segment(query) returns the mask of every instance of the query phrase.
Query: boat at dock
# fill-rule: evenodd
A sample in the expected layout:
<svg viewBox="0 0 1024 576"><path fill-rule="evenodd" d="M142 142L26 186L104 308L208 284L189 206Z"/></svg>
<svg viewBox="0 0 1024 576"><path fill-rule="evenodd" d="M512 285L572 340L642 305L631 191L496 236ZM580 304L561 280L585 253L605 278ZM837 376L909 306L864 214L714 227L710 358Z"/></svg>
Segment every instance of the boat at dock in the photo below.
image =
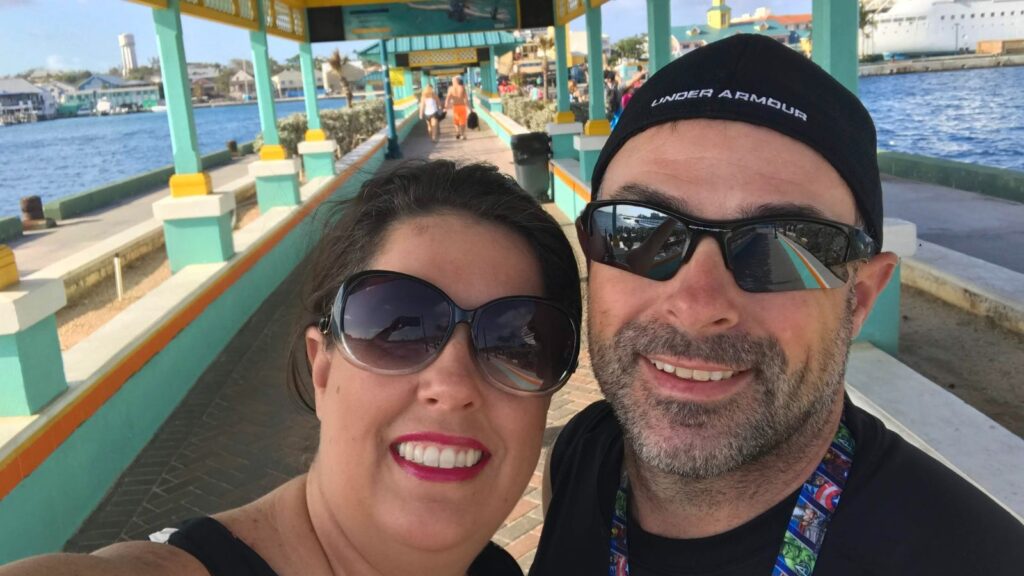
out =
<svg viewBox="0 0 1024 576"><path fill-rule="evenodd" d="M873 4L881 6L861 36L861 50L863 54L883 55L887 58L893 58L974 52L979 42L1015 40L1024 39L1024 0L876 0Z"/></svg>

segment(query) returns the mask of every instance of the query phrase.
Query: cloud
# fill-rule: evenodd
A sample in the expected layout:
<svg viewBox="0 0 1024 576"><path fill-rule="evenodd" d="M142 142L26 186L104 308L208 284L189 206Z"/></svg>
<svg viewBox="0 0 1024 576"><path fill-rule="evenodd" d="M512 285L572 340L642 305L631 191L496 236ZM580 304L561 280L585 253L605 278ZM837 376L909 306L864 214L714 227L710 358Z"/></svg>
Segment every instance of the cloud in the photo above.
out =
<svg viewBox="0 0 1024 576"><path fill-rule="evenodd" d="M83 62L81 58L77 56L73 57L69 60L58 54L51 54L46 57L45 68L52 71L62 70L79 69L83 68Z"/></svg>
<svg viewBox="0 0 1024 576"><path fill-rule="evenodd" d="M0 9L9 7L26 6L32 4L36 0L0 0Z"/></svg>

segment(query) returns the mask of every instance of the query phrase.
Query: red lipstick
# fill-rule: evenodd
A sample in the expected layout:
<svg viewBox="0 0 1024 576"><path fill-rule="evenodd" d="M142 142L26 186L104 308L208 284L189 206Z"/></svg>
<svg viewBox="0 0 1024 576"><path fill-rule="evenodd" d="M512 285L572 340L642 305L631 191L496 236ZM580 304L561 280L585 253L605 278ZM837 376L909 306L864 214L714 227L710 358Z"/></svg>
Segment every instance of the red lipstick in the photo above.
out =
<svg viewBox="0 0 1024 576"><path fill-rule="evenodd" d="M469 437L451 435L433 432L421 432L397 437L390 447L390 452L394 460L402 470L421 480L436 482L457 482L470 480L478 475L489 462L490 454L486 447L481 442ZM402 457L399 452L400 446L405 443L427 445L442 450L446 448L464 452L475 450L481 453L479 460L471 466L456 466L448 468L442 468L418 463Z"/></svg>

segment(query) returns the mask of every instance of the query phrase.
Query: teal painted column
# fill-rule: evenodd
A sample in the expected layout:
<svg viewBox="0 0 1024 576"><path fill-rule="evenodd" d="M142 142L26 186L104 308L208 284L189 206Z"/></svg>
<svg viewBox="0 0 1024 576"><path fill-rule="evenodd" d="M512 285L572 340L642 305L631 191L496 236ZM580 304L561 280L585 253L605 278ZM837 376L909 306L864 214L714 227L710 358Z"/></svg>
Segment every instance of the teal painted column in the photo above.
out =
<svg viewBox="0 0 1024 576"><path fill-rule="evenodd" d="M0 417L25 416L37 413L67 388L55 316L56 312L66 304L64 285L60 279L18 279L13 252L5 246L0 246L0 260L6 260L4 285L0 285L0 375Z"/></svg>
<svg viewBox="0 0 1024 576"><path fill-rule="evenodd" d="M314 64L310 42L299 42L299 49L300 63L303 85L303 89L304 101L307 119L307 130L320 130L321 126L320 122L317 96Z"/></svg>
<svg viewBox="0 0 1024 576"><path fill-rule="evenodd" d="M588 61L588 70L589 78L588 87L589 103L588 108L589 118L583 128L583 134L574 137L574 146L578 153L580 177L584 182L589 182L600 151L611 131L609 122L606 117L603 55L601 6L593 7L590 2L585 2L585 18L587 31Z"/></svg>
<svg viewBox="0 0 1024 576"><path fill-rule="evenodd" d="M405 90L405 97L407 98L415 95L416 90L414 80L414 73L412 69L408 68L403 68L403 79Z"/></svg>
<svg viewBox="0 0 1024 576"><path fill-rule="evenodd" d="M671 7L670 3L664 0L647 0L648 32L649 74L653 74L666 65L671 59L670 46L671 48L670 35Z"/></svg>
<svg viewBox="0 0 1024 576"><path fill-rule="evenodd" d="M559 123L571 122L575 120L572 115L570 101L567 53L567 37L565 25L555 25L554 30L554 40L556 55L556 78L557 100L557 110L554 122Z"/></svg>
<svg viewBox="0 0 1024 576"><path fill-rule="evenodd" d="M165 96L175 170L176 174L193 174L202 172L202 165L199 153L191 99L191 84L188 78L179 6L179 0L168 0L168 9L153 9L153 16L157 37L157 45L161 66L161 75Z"/></svg>
<svg viewBox="0 0 1024 576"><path fill-rule="evenodd" d="M610 133L610 126L606 118L604 83L602 28L601 7L593 8L590 3L586 2L585 16L587 35L588 57L587 55L589 80L588 84L589 102L589 119L583 132L587 135L606 135Z"/></svg>
<svg viewBox="0 0 1024 576"><path fill-rule="evenodd" d="M486 90L491 96L496 95L498 91L497 87L498 83L496 63L496 56L493 47L489 47L488 52L490 57L489 60L484 63L487 71L487 82L488 82Z"/></svg>
<svg viewBox="0 0 1024 576"><path fill-rule="evenodd" d="M261 148L261 159L281 159L285 157L283 149L279 147L280 142L276 124L276 112L273 87L271 79L269 55L262 2L256 2L259 12L260 30L250 31L250 42L253 55L253 67L255 88L264 147L270 146L277 149L272 150L273 158L267 158Z"/></svg>
<svg viewBox="0 0 1024 576"><path fill-rule="evenodd" d="M169 0L167 9L153 9L154 21L161 61L161 69L175 161L175 173L169 181L171 196L153 204L154 215L163 222L166 250L172 273L192 264L226 261L234 254L230 212L235 208L233 196L212 193L212 183L208 174L203 172L198 150L191 98L191 84L188 79L180 14L179 0Z"/></svg>
<svg viewBox="0 0 1024 576"><path fill-rule="evenodd" d="M383 75L383 83L385 103L385 109L388 134L388 143L387 147L386 158L391 159L400 159L402 155L396 124L394 105L394 100L390 78L390 63L386 39L381 39L379 42Z"/></svg>
<svg viewBox="0 0 1024 576"><path fill-rule="evenodd" d="M573 142L574 138L582 132L582 125L575 121L575 117L571 109L570 98L568 87L567 34L567 26L555 26L556 76L557 100L557 107L553 122L546 125L546 131L552 140L552 157L556 159L577 157ZM557 188L551 192L557 195Z"/></svg>
<svg viewBox="0 0 1024 576"><path fill-rule="evenodd" d="M858 94L858 68L857 49L859 26L859 10L858 3L850 0L812 0L813 24L812 41L813 39L812 60L828 72L854 94Z"/></svg>
<svg viewBox="0 0 1024 576"><path fill-rule="evenodd" d="M298 151L301 157L305 174L307 180L318 177L330 177L336 174L334 158L337 147L336 141L329 139L321 127L317 97L314 64L310 42L300 42L299 47L300 63L302 72L304 100L307 116L307 130L304 136L304 141L298 144Z"/></svg>
<svg viewBox="0 0 1024 576"><path fill-rule="evenodd" d="M276 123L276 110L271 75L266 29L266 21L263 2L256 2L260 28L250 32L250 41L253 57L254 81L263 140L263 145L260 150L260 160L249 165L249 173L255 178L258 203L261 213L278 206L294 206L300 203L299 191L298 168L294 160L288 158L288 153L281 145Z"/></svg>

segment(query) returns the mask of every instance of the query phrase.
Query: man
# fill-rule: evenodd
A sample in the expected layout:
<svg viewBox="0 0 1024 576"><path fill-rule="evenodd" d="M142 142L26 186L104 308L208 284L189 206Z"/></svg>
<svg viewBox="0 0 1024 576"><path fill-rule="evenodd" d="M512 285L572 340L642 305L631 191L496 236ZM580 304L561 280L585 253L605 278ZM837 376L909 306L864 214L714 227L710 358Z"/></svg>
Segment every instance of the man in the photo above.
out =
<svg viewBox="0 0 1024 576"><path fill-rule="evenodd" d="M668 64L639 89L603 149L591 179L595 197L576 224L589 265L589 340L593 371L607 400L587 407L564 428L551 451L545 484L546 520L531 575L597 574L670 575L1022 574L1024 570L1024 528L1015 518L953 472L903 440L845 398L843 380L848 349L897 264L895 255L882 252L882 202L873 123L858 99L810 61L767 37L740 35L714 43Z"/></svg>

